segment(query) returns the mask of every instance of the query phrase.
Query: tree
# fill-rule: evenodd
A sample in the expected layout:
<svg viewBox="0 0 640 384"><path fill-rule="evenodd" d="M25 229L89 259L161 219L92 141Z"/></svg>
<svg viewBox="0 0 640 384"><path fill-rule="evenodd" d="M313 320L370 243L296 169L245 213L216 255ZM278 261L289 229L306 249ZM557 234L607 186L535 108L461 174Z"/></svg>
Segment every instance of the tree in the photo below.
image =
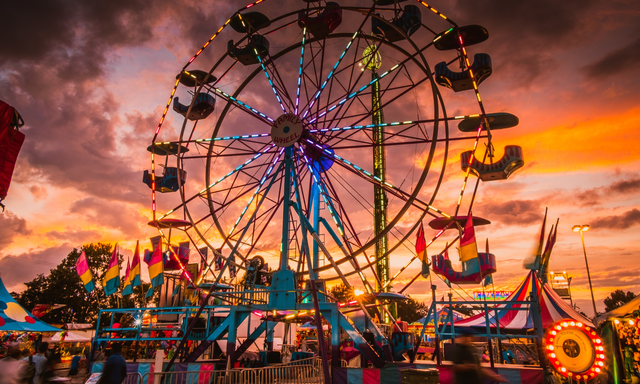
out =
<svg viewBox="0 0 640 384"><path fill-rule="evenodd" d="M95 324L100 309L121 307L121 303L129 307L146 307L151 302L158 302L158 292L150 299L144 298L149 285L144 283L142 288L136 287L133 295L122 300L119 293L114 294L107 297L99 286L106 271L111 257L113 246L109 244L99 243L84 245L79 249L74 248L60 264L47 275L41 274L30 282L26 283L27 289L15 298L25 309L32 310L36 304L64 304L63 309L53 311L41 318L46 322L58 324L74 322ZM75 264L84 249L97 288L92 293L87 293L77 273ZM118 255L119 261L122 266L123 255Z"/></svg>
<svg viewBox="0 0 640 384"><path fill-rule="evenodd" d="M637 295L630 291L625 292L619 289L612 292L611 295L604 299L605 308L605 312L608 312L620 307L634 299Z"/></svg>

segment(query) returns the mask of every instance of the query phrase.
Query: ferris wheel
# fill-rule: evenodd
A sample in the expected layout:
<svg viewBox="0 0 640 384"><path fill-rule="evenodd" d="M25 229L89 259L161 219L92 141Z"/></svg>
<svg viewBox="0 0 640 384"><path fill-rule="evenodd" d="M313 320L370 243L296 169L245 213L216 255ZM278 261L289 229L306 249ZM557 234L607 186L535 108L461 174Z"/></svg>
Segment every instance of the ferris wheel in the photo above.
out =
<svg viewBox="0 0 640 384"><path fill-rule="evenodd" d="M423 220L449 221L472 206L474 198L464 193L472 175L486 181L505 178L522 165L522 153L516 147L494 162L490 130L516 126L518 118L509 114L487 114L477 86L492 74L491 59L487 54L470 55L466 48L489 38L487 30L477 25L459 26L425 2L394 0L359 1L354 4L300 1L300 9L282 10L275 1L257 0L232 15L178 73L173 90L150 145L152 172L145 172L144 180L152 190L153 223L165 237L165 228L178 228L190 239L192 248L207 262L206 272L213 268L209 253L224 260L224 266L214 273L217 277L247 268L257 256L272 262L273 270L289 272L274 281L297 286L310 279L325 283L341 282L369 293L387 292L397 276L390 276L390 264L396 254L415 255L414 237ZM452 148L469 150L462 155L462 170L448 168ZM456 196L439 196L444 180L460 180ZM453 99L455 117L447 111L446 99ZM174 127L161 129L171 112Z"/></svg>

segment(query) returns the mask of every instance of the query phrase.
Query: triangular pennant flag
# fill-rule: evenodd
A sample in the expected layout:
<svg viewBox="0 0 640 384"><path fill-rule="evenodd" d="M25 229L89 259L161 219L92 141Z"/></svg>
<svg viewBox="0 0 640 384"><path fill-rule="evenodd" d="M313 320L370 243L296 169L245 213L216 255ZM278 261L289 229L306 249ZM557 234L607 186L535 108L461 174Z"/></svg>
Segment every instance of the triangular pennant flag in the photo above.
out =
<svg viewBox="0 0 640 384"><path fill-rule="evenodd" d="M151 280L152 288L153 289L162 285L164 280L164 267L162 251L161 247L156 247L150 259L148 267L149 276Z"/></svg>
<svg viewBox="0 0 640 384"><path fill-rule="evenodd" d="M179 294L180 290L180 286L181 287L178 283L178 285L176 285L173 291L172 296L173 297Z"/></svg>
<svg viewBox="0 0 640 384"><path fill-rule="evenodd" d="M486 276L483 282L483 284L485 287L493 283L492 275L487 275L489 276Z"/></svg>
<svg viewBox="0 0 640 384"><path fill-rule="evenodd" d="M124 296L132 294L133 292L131 281L131 269L130 264L128 259L127 261L127 265L124 282L124 287L122 291L122 295Z"/></svg>
<svg viewBox="0 0 640 384"><path fill-rule="evenodd" d="M150 287L145 296L147 298L149 298L153 296L154 291L154 287L152 287L154 286Z"/></svg>
<svg viewBox="0 0 640 384"><path fill-rule="evenodd" d="M534 254L529 256L523 261L523 265L525 269L536 270L540 269L541 258L543 250L544 239L546 226L547 213L548 209L545 207L545 213L540 234L539 240L535 251L533 252Z"/></svg>
<svg viewBox="0 0 640 384"><path fill-rule="evenodd" d="M107 270L103 279L103 288L106 296L113 294L117 292L120 285L119 265L117 251L117 244L116 244L113 251Z"/></svg>
<svg viewBox="0 0 640 384"><path fill-rule="evenodd" d="M82 250L81 254L76 263L76 268L77 272L81 279L87 292L90 293L95 289L95 285L92 279L92 275L87 261L86 255L84 250Z"/></svg>
<svg viewBox="0 0 640 384"><path fill-rule="evenodd" d="M427 248L423 225L421 222L416 235L416 242L415 246L416 252L416 256L423 262L428 263Z"/></svg>
<svg viewBox="0 0 640 384"><path fill-rule="evenodd" d="M466 222L463 233L460 239L460 261L465 262L473 259L478 257L478 253L473 222L473 218L470 212Z"/></svg>
<svg viewBox="0 0 640 384"><path fill-rule="evenodd" d="M142 284L141 279L141 267L140 260L139 243L137 241L132 262L131 267L130 279L132 287L140 286Z"/></svg>

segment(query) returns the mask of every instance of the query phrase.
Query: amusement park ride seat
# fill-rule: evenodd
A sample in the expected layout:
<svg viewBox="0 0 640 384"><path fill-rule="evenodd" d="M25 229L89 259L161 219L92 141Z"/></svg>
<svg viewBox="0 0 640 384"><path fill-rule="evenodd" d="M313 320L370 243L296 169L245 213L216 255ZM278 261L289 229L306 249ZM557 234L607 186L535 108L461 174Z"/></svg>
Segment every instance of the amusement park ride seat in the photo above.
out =
<svg viewBox="0 0 640 384"><path fill-rule="evenodd" d="M404 361L405 359L403 355L406 353L413 353L414 348L415 344L414 340L415 336L413 332L393 332L391 338L390 342L392 350L393 356L393 361Z"/></svg>
<svg viewBox="0 0 640 384"><path fill-rule="evenodd" d="M248 12L246 13L237 15L232 18L229 24L236 32L243 33L251 34L263 28L268 27L271 23L270 19L262 13L258 12Z"/></svg>
<svg viewBox="0 0 640 384"><path fill-rule="evenodd" d="M215 76L211 75L207 78L208 73L201 70L190 70L188 71L184 70L176 76L176 80L179 80L180 83L188 87L195 87L198 85L203 83L208 84L215 82L217 79Z"/></svg>
<svg viewBox="0 0 640 384"><path fill-rule="evenodd" d="M187 115L189 105L184 105L179 102L179 98L175 96L173 103L173 109L178 113L184 116L188 119L192 121L200 120L205 119L214 111L215 107L215 98L211 95L207 93L199 93L196 97L192 108L189 114Z"/></svg>
<svg viewBox="0 0 640 384"><path fill-rule="evenodd" d="M147 151L151 152L158 156L178 155L178 149L182 153L189 152L189 149L176 143L164 142L159 142L147 147Z"/></svg>
<svg viewBox="0 0 640 384"><path fill-rule="evenodd" d="M381 35L390 42L394 42L403 40L410 36L417 31L421 24L421 11L416 5L407 5L400 16L396 17L390 21L386 21L379 18L380 16L372 18L372 32L376 35Z"/></svg>
<svg viewBox="0 0 640 384"><path fill-rule="evenodd" d="M462 284L476 284L481 282L483 278L496 272L497 268L495 256L492 253L478 253L478 257L462 263L462 272L454 271L447 253L432 256L432 268L434 272L448 279L451 283Z"/></svg>
<svg viewBox="0 0 640 384"><path fill-rule="evenodd" d="M441 230L445 228L452 220L456 221L457 225L452 225L447 229L456 229L459 227L464 227L468 220L468 216L464 215L460 216L455 216L451 218L442 217L431 220L428 224L431 228L437 230ZM473 227L480 226L491 224L489 220L479 217L473 215Z"/></svg>
<svg viewBox="0 0 640 384"><path fill-rule="evenodd" d="M269 55L269 42L265 37L258 35L250 35L248 44L243 47L235 47L233 40L229 40L228 44L227 44L229 56L236 60L241 62L245 66L259 63L263 59ZM256 51L260 57L260 61L256 55Z"/></svg>
<svg viewBox="0 0 640 384"><path fill-rule="evenodd" d="M501 180L505 180L516 170L524 166L523 154L521 146L511 145L507 145L505 149L504 155L497 161L489 164L483 163L474 156L471 166L471 171L483 181ZM466 172L469 165L470 158L473 152L471 151L466 151L461 154L461 164L462 170Z"/></svg>
<svg viewBox="0 0 640 384"><path fill-rule="evenodd" d="M326 2L326 8L316 16L310 16L308 12L302 11L298 13L298 25L302 28L306 27L309 32L316 38L321 39L333 32L342 22L342 9L340 8L338 3L332 2Z"/></svg>
<svg viewBox="0 0 640 384"><path fill-rule="evenodd" d="M173 192L178 191L179 187L178 181L178 177L180 177L180 184L184 184L186 181L186 177L187 173L185 170L179 169L175 167L165 167L163 173L163 177L156 177L156 183L155 190L162 193ZM143 183L147 184L151 188L152 184L151 175L149 171L145 170L143 176Z"/></svg>
<svg viewBox="0 0 640 384"><path fill-rule="evenodd" d="M519 123L518 117L509 113L491 113L493 114L486 114L491 130L496 130L510 128L517 126ZM463 132L476 132L482 121L481 116L476 116L474 117L466 117L458 124L458 129Z"/></svg>
<svg viewBox="0 0 640 384"><path fill-rule="evenodd" d="M435 80L440 85L451 89L456 92L473 89L473 83L469 73L472 69L477 86L492 74L492 70L491 57L487 54L479 53L474 55L474 61L470 68L461 72L455 72L450 70L447 66L446 62L440 62L435 67Z"/></svg>
<svg viewBox="0 0 640 384"><path fill-rule="evenodd" d="M478 44L487 40L489 36L487 29L478 25L469 25L465 26L459 27L459 32L462 37L465 48L472 45ZM435 48L439 50L452 50L461 48L460 42L458 36L453 27L435 36L433 42Z"/></svg>

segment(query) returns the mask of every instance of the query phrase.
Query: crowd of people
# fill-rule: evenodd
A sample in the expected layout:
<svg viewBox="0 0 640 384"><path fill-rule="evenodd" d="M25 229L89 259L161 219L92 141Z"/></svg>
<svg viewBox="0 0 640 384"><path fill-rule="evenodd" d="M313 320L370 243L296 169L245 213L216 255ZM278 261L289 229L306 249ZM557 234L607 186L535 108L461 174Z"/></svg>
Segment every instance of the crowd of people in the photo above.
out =
<svg viewBox="0 0 640 384"><path fill-rule="evenodd" d="M640 334L635 322L632 319L632 322L626 321L616 323L616 330L619 338L621 350L623 354L625 374L629 381L634 376L640 378Z"/></svg>
<svg viewBox="0 0 640 384"><path fill-rule="evenodd" d="M29 349L25 348L18 343L12 343L8 345L4 358L0 360L0 384L19 384L23 383L44 384L48 382L48 378L54 376L54 368L61 360L61 354L59 349L49 349L49 345L46 341L38 344L36 355L32 355Z"/></svg>

